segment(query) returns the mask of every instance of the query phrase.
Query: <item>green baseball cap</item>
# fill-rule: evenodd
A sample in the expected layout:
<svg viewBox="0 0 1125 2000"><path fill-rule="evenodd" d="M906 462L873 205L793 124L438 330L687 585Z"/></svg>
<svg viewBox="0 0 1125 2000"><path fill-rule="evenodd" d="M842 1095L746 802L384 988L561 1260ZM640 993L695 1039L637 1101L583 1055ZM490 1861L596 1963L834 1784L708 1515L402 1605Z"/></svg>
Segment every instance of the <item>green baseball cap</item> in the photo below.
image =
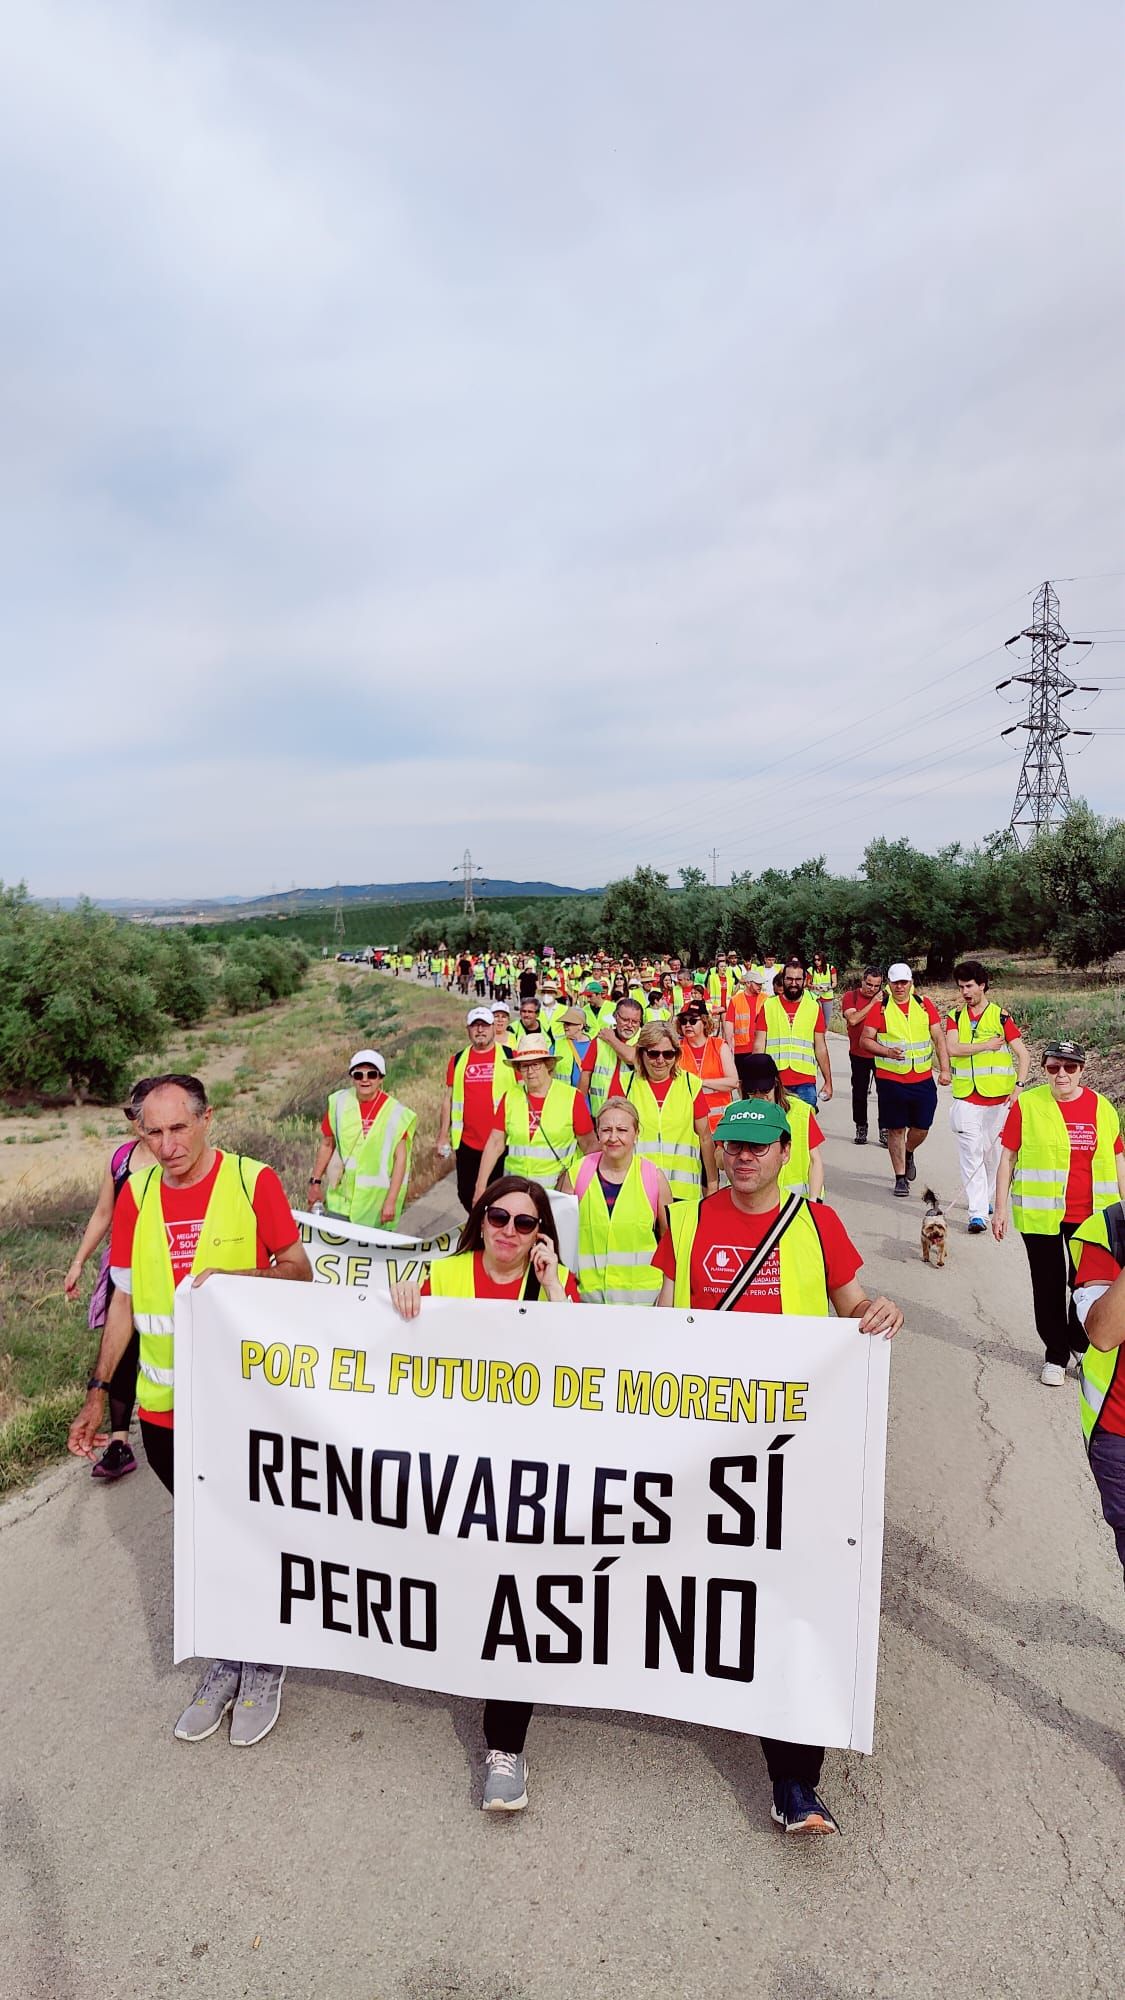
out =
<svg viewBox="0 0 1125 2000"><path fill-rule="evenodd" d="M778 1139L791 1137L791 1129L787 1116L780 1106L766 1100L736 1101L726 1109L713 1135L716 1140L729 1140L752 1144L768 1144Z"/></svg>
<svg viewBox="0 0 1125 2000"><path fill-rule="evenodd" d="M599 980L595 979L587 980L586 990L591 993L602 993L604 990L603 983Z"/></svg>

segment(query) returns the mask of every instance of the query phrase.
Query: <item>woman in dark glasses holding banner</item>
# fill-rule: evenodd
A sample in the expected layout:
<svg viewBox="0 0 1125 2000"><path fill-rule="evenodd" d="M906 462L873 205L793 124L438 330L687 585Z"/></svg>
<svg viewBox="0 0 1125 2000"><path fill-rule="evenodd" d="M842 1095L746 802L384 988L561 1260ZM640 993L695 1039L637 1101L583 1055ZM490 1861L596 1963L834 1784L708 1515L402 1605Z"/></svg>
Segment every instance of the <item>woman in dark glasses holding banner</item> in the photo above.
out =
<svg viewBox="0 0 1125 2000"><path fill-rule="evenodd" d="M560 1263L558 1236L547 1193L541 1185L519 1176L506 1176L492 1183L468 1214L454 1255L432 1261L429 1279L420 1287L412 1280L391 1284L391 1301L404 1320L417 1317L424 1297L579 1303L575 1277ZM527 1804L525 1742L532 1704L491 1700L485 1703L483 1720L486 1748L483 1811L520 1812Z"/></svg>

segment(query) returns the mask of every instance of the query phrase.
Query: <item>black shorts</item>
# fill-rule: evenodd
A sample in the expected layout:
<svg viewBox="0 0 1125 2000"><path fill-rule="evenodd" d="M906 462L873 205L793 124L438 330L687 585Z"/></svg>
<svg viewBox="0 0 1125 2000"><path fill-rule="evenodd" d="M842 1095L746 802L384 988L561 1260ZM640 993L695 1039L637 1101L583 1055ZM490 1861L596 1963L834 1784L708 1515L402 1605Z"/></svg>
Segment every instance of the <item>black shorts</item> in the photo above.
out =
<svg viewBox="0 0 1125 2000"><path fill-rule="evenodd" d="M937 1106L937 1086L933 1077L911 1081L876 1077L879 1125L886 1130L898 1130L912 1127L927 1130L932 1126Z"/></svg>

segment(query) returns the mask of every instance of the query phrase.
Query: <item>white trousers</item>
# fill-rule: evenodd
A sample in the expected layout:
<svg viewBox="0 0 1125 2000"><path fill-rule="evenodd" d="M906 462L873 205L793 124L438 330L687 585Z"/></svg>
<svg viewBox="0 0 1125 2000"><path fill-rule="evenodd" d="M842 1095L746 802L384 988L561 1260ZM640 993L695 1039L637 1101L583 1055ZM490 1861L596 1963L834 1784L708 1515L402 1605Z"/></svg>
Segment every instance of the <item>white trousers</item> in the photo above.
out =
<svg viewBox="0 0 1125 2000"><path fill-rule="evenodd" d="M960 1172L970 1216L986 1217L994 1201L996 1180L1000 1151L1000 1136L1010 1105L1010 1099L1003 1099L984 1105L962 1099L952 1102L950 1123L957 1142Z"/></svg>

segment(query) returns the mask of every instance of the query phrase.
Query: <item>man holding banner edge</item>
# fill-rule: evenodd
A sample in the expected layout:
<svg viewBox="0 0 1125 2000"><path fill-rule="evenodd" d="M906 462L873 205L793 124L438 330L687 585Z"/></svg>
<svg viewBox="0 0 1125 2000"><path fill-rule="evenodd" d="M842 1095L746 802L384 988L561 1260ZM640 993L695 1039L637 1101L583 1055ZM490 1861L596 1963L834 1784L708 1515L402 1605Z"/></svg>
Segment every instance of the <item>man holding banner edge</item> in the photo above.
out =
<svg viewBox="0 0 1125 2000"><path fill-rule="evenodd" d="M834 1210L792 1194L783 1204L777 1180L788 1156L791 1132L784 1110L769 1101L736 1102L727 1109L713 1137L723 1148L729 1187L695 1204L673 1206L670 1228L652 1259L663 1278L660 1307L827 1316L831 1305L837 1316L858 1319L860 1333L891 1339L903 1325L903 1312L886 1297L868 1298L856 1278L862 1262ZM760 1739L773 1791L772 1817L789 1834L838 1834L838 1824L818 1794L824 1746Z"/></svg>

